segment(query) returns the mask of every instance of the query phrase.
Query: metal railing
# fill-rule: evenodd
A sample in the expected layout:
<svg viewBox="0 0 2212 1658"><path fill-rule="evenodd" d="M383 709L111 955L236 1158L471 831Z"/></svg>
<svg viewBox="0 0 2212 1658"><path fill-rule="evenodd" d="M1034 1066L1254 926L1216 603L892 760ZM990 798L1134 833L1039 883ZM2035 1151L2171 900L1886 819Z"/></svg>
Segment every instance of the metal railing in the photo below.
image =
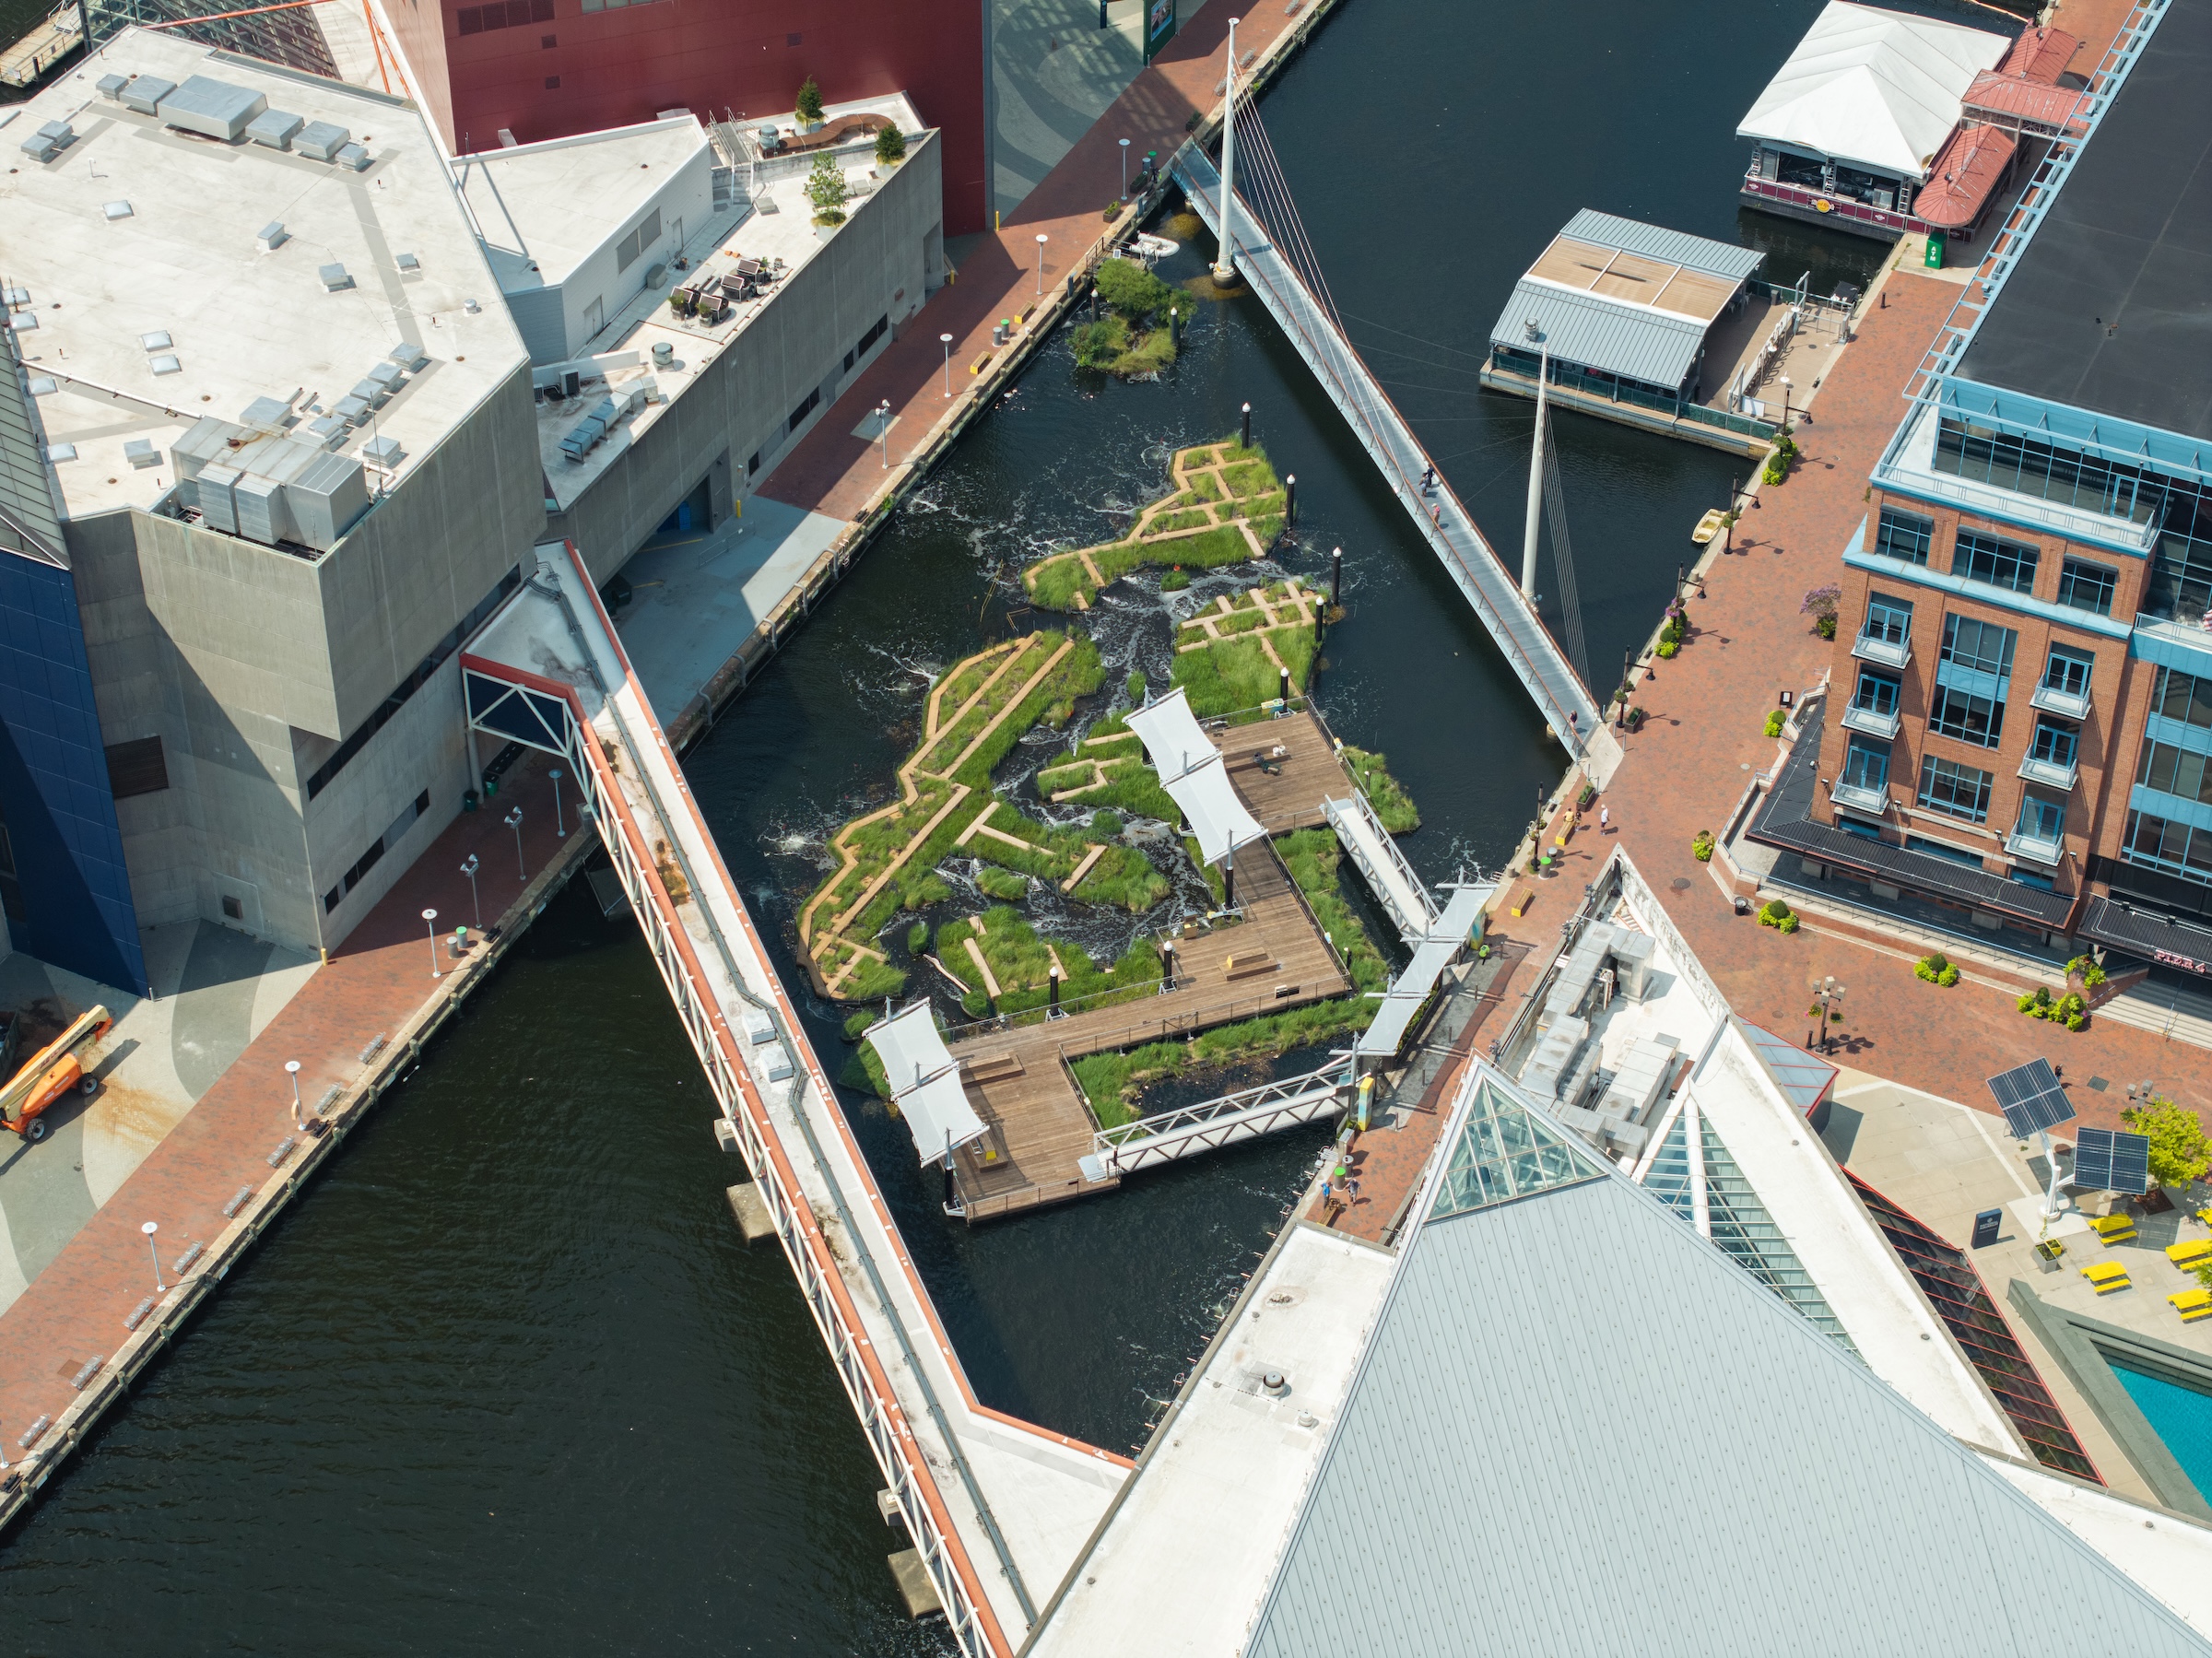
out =
<svg viewBox="0 0 2212 1658"><path fill-rule="evenodd" d="M1333 1111L1353 1081L1350 1055L1340 1053L1327 1066L1093 1133L1094 1153L1107 1170L1116 1176L1315 1120Z"/></svg>
<svg viewBox="0 0 2212 1658"><path fill-rule="evenodd" d="M1921 233L1930 229L1924 221L1909 214L1877 207L1843 194L1777 180L1768 180L1755 171L1746 173L1744 193L1757 198L1804 207L1829 218L1873 226L1896 234Z"/></svg>
<svg viewBox="0 0 2212 1658"><path fill-rule="evenodd" d="M1609 378L1587 373L1572 365L1554 360L1550 383L1556 388L1616 404L1623 403L1665 414L1680 420L1707 426L1769 442L1781 429L1780 424L1710 407L1680 398L1671 397L1620 384ZM1504 348L1496 353L1495 371L1516 374L1534 382L1536 376L1533 367L1524 370L1518 352Z"/></svg>

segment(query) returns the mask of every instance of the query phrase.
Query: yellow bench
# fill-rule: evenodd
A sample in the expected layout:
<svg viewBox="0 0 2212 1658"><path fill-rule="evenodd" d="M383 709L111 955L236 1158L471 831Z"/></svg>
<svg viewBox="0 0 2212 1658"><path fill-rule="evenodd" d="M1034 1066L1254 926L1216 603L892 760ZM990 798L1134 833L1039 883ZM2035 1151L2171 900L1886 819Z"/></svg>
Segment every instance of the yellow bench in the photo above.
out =
<svg viewBox="0 0 2212 1658"><path fill-rule="evenodd" d="M2166 1246L2165 1252L2176 1267L2185 1270L2212 1259L2212 1240L2194 1240Z"/></svg>
<svg viewBox="0 0 2212 1658"><path fill-rule="evenodd" d="M2171 1295L2167 1299L2183 1323L2189 1323L2212 1315L2212 1290L2200 1288Z"/></svg>
<svg viewBox="0 0 2212 1658"><path fill-rule="evenodd" d="M2116 1262L2106 1261L2079 1270L2084 1277L2088 1279L2099 1296L2130 1285L2127 1268Z"/></svg>
<svg viewBox="0 0 2212 1658"><path fill-rule="evenodd" d="M2133 1218L2124 1213L2093 1218L2091 1224L2102 1241L2109 1244L2134 1239L2137 1233Z"/></svg>

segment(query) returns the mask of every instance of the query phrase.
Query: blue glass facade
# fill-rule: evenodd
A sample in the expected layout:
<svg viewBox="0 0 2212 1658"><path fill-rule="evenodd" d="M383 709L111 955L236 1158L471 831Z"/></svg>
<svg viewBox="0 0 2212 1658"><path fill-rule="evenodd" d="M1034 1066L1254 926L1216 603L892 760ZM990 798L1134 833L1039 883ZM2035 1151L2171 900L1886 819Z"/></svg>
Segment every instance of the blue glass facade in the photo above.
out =
<svg viewBox="0 0 2212 1658"><path fill-rule="evenodd" d="M0 553L0 817L5 819L21 908L8 922L15 947L100 982L146 994L146 970L98 718L73 578L69 571L29 558Z"/></svg>

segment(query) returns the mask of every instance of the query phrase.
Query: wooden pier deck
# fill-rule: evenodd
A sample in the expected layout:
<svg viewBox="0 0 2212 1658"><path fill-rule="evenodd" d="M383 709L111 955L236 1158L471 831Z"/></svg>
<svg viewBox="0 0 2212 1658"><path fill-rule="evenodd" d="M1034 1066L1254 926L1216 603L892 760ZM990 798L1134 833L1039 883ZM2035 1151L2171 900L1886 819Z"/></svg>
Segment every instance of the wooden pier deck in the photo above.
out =
<svg viewBox="0 0 2212 1658"><path fill-rule="evenodd" d="M1333 743L1312 714L1302 710L1281 718L1208 731L1207 735L1224 758L1225 767L1240 796L1271 837L1324 824L1322 803L1325 798L1348 796L1358 787L1335 755Z"/></svg>
<svg viewBox="0 0 2212 1658"><path fill-rule="evenodd" d="M970 1223L1092 1194L1120 1183L1085 1180L1077 1160L1092 1151L1094 1123L1066 1063L1090 1053L1130 1047L1342 994L1350 988L1332 949L1272 848L1263 841L1240 853L1238 884L1245 918L1241 923L1178 939L1176 990L1003 1030L985 1030L948 1043L978 1112L993 1131L982 1146L964 1149L955 1157L959 1187Z"/></svg>

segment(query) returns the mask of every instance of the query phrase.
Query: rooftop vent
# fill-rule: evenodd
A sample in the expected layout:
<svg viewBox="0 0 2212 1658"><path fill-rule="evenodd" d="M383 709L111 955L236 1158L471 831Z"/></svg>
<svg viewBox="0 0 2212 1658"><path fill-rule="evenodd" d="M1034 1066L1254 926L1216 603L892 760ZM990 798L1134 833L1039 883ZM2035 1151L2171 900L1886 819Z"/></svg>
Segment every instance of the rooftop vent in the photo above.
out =
<svg viewBox="0 0 2212 1658"><path fill-rule="evenodd" d="M30 380L29 389L31 395L36 396L53 394L58 390L57 382L53 378L41 377Z"/></svg>
<svg viewBox="0 0 2212 1658"><path fill-rule="evenodd" d="M7 317L7 324L11 331L18 333L27 333L37 329L40 325L39 318L36 312L28 311Z"/></svg>
<svg viewBox="0 0 2212 1658"><path fill-rule="evenodd" d="M404 382L404 373L398 364L386 359L372 366L365 378L379 386L387 396L395 392Z"/></svg>
<svg viewBox="0 0 2212 1658"><path fill-rule="evenodd" d="M241 414L241 418L247 423L280 427L288 424L290 413L290 406L282 400L270 396L262 396L253 400Z"/></svg>
<svg viewBox="0 0 2212 1658"><path fill-rule="evenodd" d="M21 142L18 148L22 154L35 161L42 164L52 159L60 153L61 146L56 140L39 131Z"/></svg>
<svg viewBox="0 0 2212 1658"><path fill-rule="evenodd" d="M229 142L238 140L252 122L267 109L266 97L252 88L194 74L159 100L157 112L164 124Z"/></svg>
<svg viewBox="0 0 2212 1658"><path fill-rule="evenodd" d="M257 247L264 253L274 252L289 239L289 234L281 221L272 221L257 234Z"/></svg>
<svg viewBox="0 0 2212 1658"><path fill-rule="evenodd" d="M49 446L46 456L50 462L58 463L72 461L77 458L77 449L74 443L61 443Z"/></svg>
<svg viewBox="0 0 2212 1658"><path fill-rule="evenodd" d="M0 300L9 308L30 304L31 297L29 290L22 287L10 285L0 288Z"/></svg>
<svg viewBox="0 0 2212 1658"><path fill-rule="evenodd" d="M159 377L181 372L182 365L178 357L165 354L153 357L149 361L150 371Z"/></svg>
<svg viewBox="0 0 2212 1658"><path fill-rule="evenodd" d="M349 395L336 401L333 407L333 414L349 425L358 425L366 421L371 411L371 406L367 400L358 396Z"/></svg>
<svg viewBox="0 0 2212 1658"><path fill-rule="evenodd" d="M365 171L371 161L369 153L359 143L347 143L340 147L332 159L336 165L351 171Z"/></svg>
<svg viewBox="0 0 2212 1658"><path fill-rule="evenodd" d="M173 338L170 333L163 331L146 333L140 336L142 347L148 352L167 349L173 346Z"/></svg>
<svg viewBox="0 0 2212 1658"><path fill-rule="evenodd" d="M134 217L134 207L128 200L114 200L105 204L102 210L106 219L110 221L117 221Z"/></svg>
<svg viewBox="0 0 2212 1658"><path fill-rule="evenodd" d="M394 347L387 355L389 359L410 371L418 371L429 363L429 354L417 343L404 342Z"/></svg>
<svg viewBox="0 0 2212 1658"><path fill-rule="evenodd" d="M335 292L354 287L354 280L341 263L331 263L319 267L318 275L327 292Z"/></svg>
<svg viewBox="0 0 2212 1658"><path fill-rule="evenodd" d="M519 142L511 129L503 128L497 129L497 136L501 147L519 147Z"/></svg>
<svg viewBox="0 0 2212 1658"><path fill-rule="evenodd" d="M390 397L390 388L372 379L364 379L351 389L349 397L360 400L371 407L381 406Z"/></svg>
<svg viewBox="0 0 2212 1658"><path fill-rule="evenodd" d="M349 140L348 129L330 123L318 121L310 123L295 136L293 146L296 152L314 160L331 161Z"/></svg>
<svg viewBox="0 0 2212 1658"><path fill-rule="evenodd" d="M133 469L144 469L160 464L162 456L151 440L138 439L126 441L124 446L124 456Z"/></svg>
<svg viewBox="0 0 2212 1658"><path fill-rule="evenodd" d="M96 84L100 94L111 100L118 100L129 82L129 76L112 73L100 77Z"/></svg>
<svg viewBox="0 0 2212 1658"><path fill-rule="evenodd" d="M335 415L328 415L309 422L306 429L310 435L326 448L334 446L343 440L348 429L347 421Z"/></svg>
<svg viewBox="0 0 2212 1658"><path fill-rule="evenodd" d="M464 305L465 313L473 315L479 313L481 308L477 300L473 299L465 299Z"/></svg>
<svg viewBox="0 0 2212 1658"><path fill-rule="evenodd" d="M244 130L246 137L253 142L279 150L288 149L292 140L305 125L303 118L281 110L267 109L250 122Z"/></svg>
<svg viewBox="0 0 2212 1658"><path fill-rule="evenodd" d="M404 456L404 449L396 440L388 436L379 436L362 446L360 453L367 460L388 469L395 467Z"/></svg>
<svg viewBox="0 0 2212 1658"><path fill-rule="evenodd" d="M133 77L119 95L119 100L126 108L142 114L154 115L161 100L176 89L176 84L163 77L152 76L138 76Z"/></svg>
<svg viewBox="0 0 2212 1658"><path fill-rule="evenodd" d="M395 264L401 271L415 271L419 269L418 256L412 253L401 253L395 255Z"/></svg>

